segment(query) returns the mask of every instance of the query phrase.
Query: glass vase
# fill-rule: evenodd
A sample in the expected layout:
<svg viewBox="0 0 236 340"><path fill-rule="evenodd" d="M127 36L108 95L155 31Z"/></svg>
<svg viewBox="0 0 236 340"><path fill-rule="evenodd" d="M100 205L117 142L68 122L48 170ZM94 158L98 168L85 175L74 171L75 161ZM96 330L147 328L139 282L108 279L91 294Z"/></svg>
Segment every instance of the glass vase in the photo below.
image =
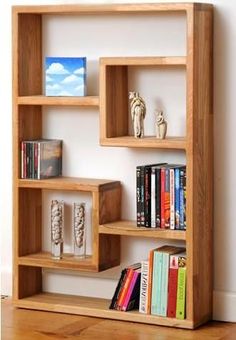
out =
<svg viewBox="0 0 236 340"><path fill-rule="evenodd" d="M62 258L63 248L63 240L64 220L64 201L52 200L51 205L51 248L52 258L57 259L58 259Z"/></svg>
<svg viewBox="0 0 236 340"><path fill-rule="evenodd" d="M85 215L85 203L74 203L73 206L73 216L72 220L73 228L74 251L74 256L81 258L85 258L86 254L86 236Z"/></svg>

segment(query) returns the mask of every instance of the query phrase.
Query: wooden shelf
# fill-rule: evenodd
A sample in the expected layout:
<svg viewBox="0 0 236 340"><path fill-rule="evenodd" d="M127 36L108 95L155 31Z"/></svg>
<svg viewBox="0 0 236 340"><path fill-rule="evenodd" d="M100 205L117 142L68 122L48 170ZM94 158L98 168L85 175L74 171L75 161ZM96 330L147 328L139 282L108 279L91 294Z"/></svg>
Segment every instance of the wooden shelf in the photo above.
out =
<svg viewBox="0 0 236 340"><path fill-rule="evenodd" d="M121 221L113 222L104 224L99 226L99 233L102 234L123 235L124 236L147 237L152 238L164 239L185 240L186 240L186 232L184 231L154 228L145 228L137 227L135 221L127 221L123 220Z"/></svg>
<svg viewBox="0 0 236 340"><path fill-rule="evenodd" d="M62 5L58 6L52 5L30 6L14 6L13 11L20 13L27 13L50 14L77 14L81 15L86 14L101 14L118 13L116 14L126 13L133 14L143 12L151 13L160 12L185 12L191 10L196 9L208 10L212 9L212 4L190 3L157 3L155 4L128 4L90 5L81 5L77 4L71 5Z"/></svg>
<svg viewBox="0 0 236 340"><path fill-rule="evenodd" d="M162 325L175 327L192 329L194 326L193 322L189 320L180 320L173 318L160 317L153 315L142 314L137 311L122 312L109 309L110 300L96 298L75 296L69 295L50 293L41 293L15 301L15 305L19 307L33 309L42 310L65 313L69 313L87 316L91 316L103 318L107 318L125 321L136 322L157 325Z"/></svg>
<svg viewBox="0 0 236 340"><path fill-rule="evenodd" d="M100 140L100 144L103 146L124 147L146 148L150 148L171 149L186 149L186 138L182 137L168 137L165 139L159 139L154 136L149 137L145 136L145 137L139 139L132 136L120 136L122 137L104 138Z"/></svg>
<svg viewBox="0 0 236 340"><path fill-rule="evenodd" d="M38 253L32 254L24 256L18 257L18 264L21 265L37 267L48 268L60 269L71 270L79 270L84 271L97 272L98 271L96 266L92 264L92 257L88 256L84 259L79 259L73 256L73 254L63 254L63 258L59 260L55 259L52 259L51 254L48 252L40 252Z"/></svg>
<svg viewBox="0 0 236 340"><path fill-rule="evenodd" d="M58 190L75 190L89 192L97 192L121 186L119 181L106 180L100 179L79 178L73 177L58 177L56 178L52 178L39 180L27 179L18 179L18 186L21 188L49 189Z"/></svg>
<svg viewBox="0 0 236 340"><path fill-rule="evenodd" d="M186 66L187 62L185 57L170 56L160 57L154 56L156 57L106 57L100 58L100 65L117 66Z"/></svg>
<svg viewBox="0 0 236 340"><path fill-rule="evenodd" d="M17 99L17 103L20 105L35 105L54 106L92 106L99 107L99 97L97 96L74 97L52 97L40 95L36 96L19 96Z"/></svg>

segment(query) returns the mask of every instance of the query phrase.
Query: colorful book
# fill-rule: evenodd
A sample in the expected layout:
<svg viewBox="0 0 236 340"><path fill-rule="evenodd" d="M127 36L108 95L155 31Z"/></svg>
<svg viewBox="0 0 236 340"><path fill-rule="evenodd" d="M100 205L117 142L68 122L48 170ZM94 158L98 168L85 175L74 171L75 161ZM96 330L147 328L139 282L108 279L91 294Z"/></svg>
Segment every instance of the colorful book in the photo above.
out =
<svg viewBox="0 0 236 340"><path fill-rule="evenodd" d="M137 283L138 277L140 282L141 269L142 268L140 268L133 271L132 278L129 286L128 289L124 302L121 308L122 311L129 311L127 310L133 309L134 305L132 301L131 302L131 297L133 301L133 299L132 294L133 296L133 291L137 289L135 287ZM140 283L139 284L139 292L140 290Z"/></svg>
<svg viewBox="0 0 236 340"><path fill-rule="evenodd" d="M147 314L151 314L151 310L152 292L153 274L153 261L154 253L155 249L154 249L149 252L148 265L148 279L147 296Z"/></svg>
<svg viewBox="0 0 236 340"><path fill-rule="evenodd" d="M126 274L127 270L128 269L123 269L121 273L121 275L117 285L113 296L110 304L109 309L116 309L118 299L121 293L121 291L123 287Z"/></svg>
<svg viewBox="0 0 236 340"><path fill-rule="evenodd" d="M167 247L162 250L162 269L161 274L162 272L161 283L161 299L160 316L167 316L168 292L169 270L170 256L171 255L185 251L183 250L185 249L181 247L169 246L165 246Z"/></svg>
<svg viewBox="0 0 236 340"><path fill-rule="evenodd" d="M175 228L175 187L174 168L170 168L170 173L169 171L170 179L170 229L174 230Z"/></svg>
<svg viewBox="0 0 236 340"><path fill-rule="evenodd" d="M160 227L163 228L165 228L165 169L163 168L161 168L161 188L160 192L161 200L161 223Z"/></svg>
<svg viewBox="0 0 236 340"><path fill-rule="evenodd" d="M175 229L179 230L180 228L180 170L179 168L175 168Z"/></svg>
<svg viewBox="0 0 236 340"><path fill-rule="evenodd" d="M178 271L178 258L184 254L175 254L170 256L169 272L168 289L168 297L167 312L167 316L175 318L176 316L176 311L177 291Z"/></svg>
<svg viewBox="0 0 236 340"><path fill-rule="evenodd" d="M178 261L178 274L177 289L177 293L176 312L176 318L179 319L184 319L185 317L185 310L186 290L186 254L183 254L183 256L179 256Z"/></svg>
<svg viewBox="0 0 236 340"><path fill-rule="evenodd" d="M133 271L141 267L141 263L137 263L128 267L127 270L124 280L124 283L122 288L121 291L120 295L117 302L116 309L118 310L122 310L122 307L124 303L126 295L128 291L130 283L132 279Z"/></svg>
<svg viewBox="0 0 236 340"><path fill-rule="evenodd" d="M185 207L184 190L184 180L186 172L186 170L184 169L180 169L180 189L179 187L180 193L180 218L179 229L184 230L185 226L184 227L185 215Z"/></svg>
<svg viewBox="0 0 236 340"><path fill-rule="evenodd" d="M135 275L133 279L134 280L135 280L131 295L126 310L127 311L134 309L139 309L140 290L140 284L141 272L141 268L136 270L135 271Z"/></svg>
<svg viewBox="0 0 236 340"><path fill-rule="evenodd" d="M141 178L141 168L142 167L138 166L136 168L136 209L137 223L137 227L140 227L141 225Z"/></svg>

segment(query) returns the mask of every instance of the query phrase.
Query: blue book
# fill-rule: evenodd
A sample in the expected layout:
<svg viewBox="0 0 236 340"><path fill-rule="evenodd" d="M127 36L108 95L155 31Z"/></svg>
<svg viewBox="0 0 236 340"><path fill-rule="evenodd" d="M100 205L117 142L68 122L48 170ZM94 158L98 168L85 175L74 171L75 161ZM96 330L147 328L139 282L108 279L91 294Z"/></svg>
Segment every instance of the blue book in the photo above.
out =
<svg viewBox="0 0 236 340"><path fill-rule="evenodd" d="M151 308L151 314L158 315L160 315L161 309L161 286L162 266L162 253L158 251L154 251L153 264L153 270L152 285L152 289Z"/></svg>

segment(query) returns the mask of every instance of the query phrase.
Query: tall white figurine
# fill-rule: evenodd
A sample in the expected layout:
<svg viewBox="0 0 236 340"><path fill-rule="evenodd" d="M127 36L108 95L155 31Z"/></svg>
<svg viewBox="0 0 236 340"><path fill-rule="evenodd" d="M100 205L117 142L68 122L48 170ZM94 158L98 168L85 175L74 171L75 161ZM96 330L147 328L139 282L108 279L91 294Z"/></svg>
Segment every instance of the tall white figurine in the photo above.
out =
<svg viewBox="0 0 236 340"><path fill-rule="evenodd" d="M140 97L138 92L129 92L129 98L131 101L130 105L132 121L133 123L134 134L135 138L142 138L144 135L144 119L146 115L146 106L144 100Z"/></svg>
<svg viewBox="0 0 236 340"><path fill-rule="evenodd" d="M165 139L167 130L167 123L164 118L162 110L155 112L156 118L156 134L157 138L164 139Z"/></svg>

